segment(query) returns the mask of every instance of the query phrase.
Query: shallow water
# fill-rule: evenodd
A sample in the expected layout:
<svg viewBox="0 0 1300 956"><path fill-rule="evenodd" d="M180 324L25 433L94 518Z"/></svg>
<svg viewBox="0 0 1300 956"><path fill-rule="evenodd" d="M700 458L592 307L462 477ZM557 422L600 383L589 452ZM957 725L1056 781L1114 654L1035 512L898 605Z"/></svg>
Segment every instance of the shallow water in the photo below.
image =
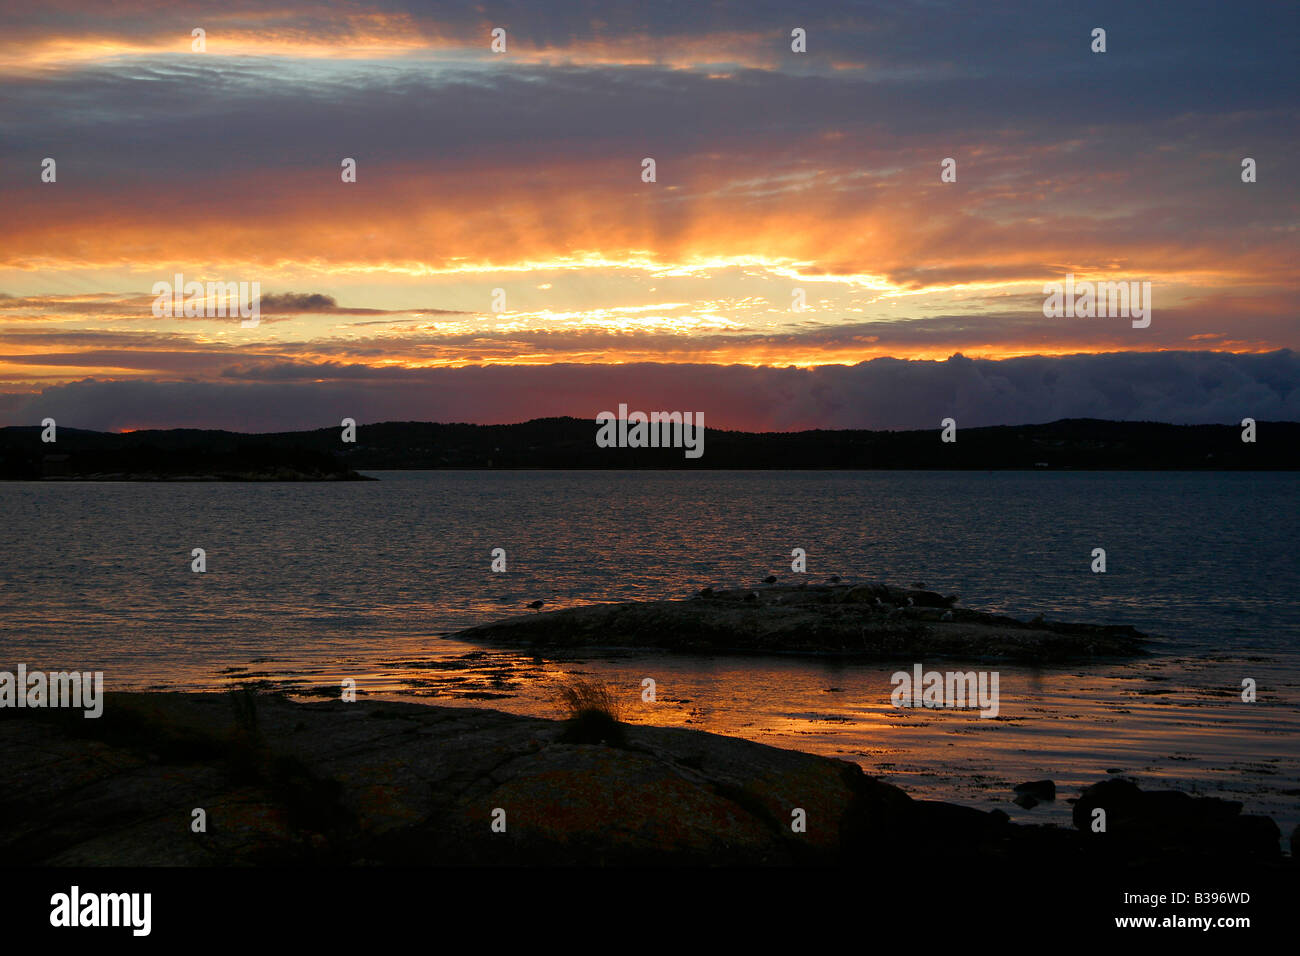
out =
<svg viewBox="0 0 1300 956"><path fill-rule="evenodd" d="M620 691L628 720L699 728L850 759L920 795L1004 809L1018 819L1066 822L1077 789L1117 770L1145 784L1237 798L1290 830L1300 820L1300 566L1294 558L1300 476L1283 474L1137 473L766 473L386 472L374 483L242 484L0 483L0 668L103 669L110 688L218 689L249 680L308 693L350 677L369 695L554 715L553 682L575 673L597 675ZM778 657L706 657L609 651L544 657L466 645L437 635L518 612L536 598L549 608L602 601L685 596L704 585L754 584L770 572L792 582L790 550L807 549L810 581L834 574L959 592L967 606L1013 614L1136 626L1157 635L1150 658L1050 668L981 664L1000 673L1000 715L990 721L971 711L894 709L889 675L917 661L852 664ZM1010 802L1014 783L1046 777L1058 784L1059 800L1025 812ZM1242 678L1259 682L1258 703L1240 701ZM507 551L508 573L488 570L496 546ZM191 573L191 548L206 550L207 572ZM1095 547L1106 548L1107 573L1089 570ZM640 702L644 677L656 680L657 702ZM956 661L924 660L925 669L956 669Z"/></svg>

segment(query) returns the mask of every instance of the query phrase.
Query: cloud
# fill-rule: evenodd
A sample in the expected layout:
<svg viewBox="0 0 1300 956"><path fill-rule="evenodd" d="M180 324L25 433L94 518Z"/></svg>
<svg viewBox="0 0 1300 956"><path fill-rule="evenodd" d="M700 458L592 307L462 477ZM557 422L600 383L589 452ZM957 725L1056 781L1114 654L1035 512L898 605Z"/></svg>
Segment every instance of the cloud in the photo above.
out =
<svg viewBox="0 0 1300 956"><path fill-rule="evenodd" d="M1252 356L1217 352L1128 353L984 360L955 355L943 361L908 361L884 358L852 366L823 366L810 369L682 365L480 367L453 369L366 369L322 383L297 379L252 383L85 381L49 387L37 394L0 396L0 419L7 424L34 424L49 415L66 426L106 430L147 427L202 427L249 431L274 431L321 427L351 416L359 422L422 420L504 423L557 415L588 417L626 401L630 408L703 411L709 426L757 430L791 430L811 428L936 428L943 417L955 417L960 427L1043 422L1070 417L1193 423L1238 423L1244 416L1262 420L1300 420L1300 354L1284 350Z"/></svg>
<svg viewBox="0 0 1300 956"><path fill-rule="evenodd" d="M646 4L517 0L430 8L417 0L382 0L338 8L292 0L233 0L214 7L173 0L55 0L13 11L0 42L5 107L0 122L1 285L15 296L0 297L0 386L56 397L94 393L105 403L72 406L91 415L229 415L235 423L313 410L308 395L364 404L376 414L509 418L570 411L625 382L669 399L692 384L728 421L786 427L859 420L912 421L894 396L911 395L928 424L937 402L1011 420L1034 407L1202 409L1211 401L1179 378L1167 408L1145 385L1048 366L1081 390L1069 400L1004 365L875 363L844 370L786 368L891 357L914 359L1199 348L1247 353L1296 346L1297 183L1286 167L1297 148L1296 5L1103 3L1093 6L866 1L792 6L779 0ZM150 322L148 296L83 289L138 290L175 273L261 283L264 328L241 332L238 319ZM1032 289L1064 274L1154 282L1154 325L1137 333L1124 322L1045 322ZM488 29L509 28L510 53L488 52ZM1090 30L1105 23L1111 51L1088 53ZM207 28L209 53L189 53L189 29ZM790 53L794 24L808 29L809 53ZM957 158L958 182L939 183L938 161ZM638 179L643 156L658 158L658 183ZM1259 160L1259 182L1239 181L1244 155ZM507 313L486 313L495 288L509 290ZM790 312L792 287L808 291L810 313ZM43 156L58 158L57 183L39 180ZM285 401L285 411L242 402L252 394ZM357 159L357 182L341 181L341 158ZM430 366L510 366L435 372ZM1223 385L1229 407L1245 389Z"/></svg>
<svg viewBox="0 0 1300 956"><path fill-rule="evenodd" d="M370 316L375 315L404 314L415 311L411 309L394 310L371 308L339 306L333 296L321 293L302 293L289 292L262 294L260 298L260 309L263 314L303 314L316 313L338 315ZM420 314L463 315L467 313L458 310L436 309L419 309ZM359 325L386 324L382 319L375 322L355 323Z"/></svg>
<svg viewBox="0 0 1300 956"><path fill-rule="evenodd" d="M319 293L296 293L291 292L280 294L263 294L260 298L260 309L264 312L302 313L311 312L322 312L337 313L339 310L335 299L331 296ZM368 314L375 310L347 310L353 314Z"/></svg>
<svg viewBox="0 0 1300 956"><path fill-rule="evenodd" d="M1103 58L1086 53L1087 21L1070 11L1036 10L1033 17L979 7L829 4L808 16L816 63L864 49L893 68L797 73L789 53L778 68L723 74L614 63L547 64L498 58L469 71L411 65L302 67L275 57L118 61L52 78L41 71L9 81L0 165L33 173L0 182L8 228L0 235L0 265L19 270L217 262L259 278L271 262L396 273L600 258L622 266L639 250L668 265L742 254L800 266L806 274L873 274L908 288L944 283L1022 279L1069 266L1115 267L1141 273L1181 271L1260 284L1288 279L1296 256L1296 186L1282 171L1295 146L1297 87L1282 14L1264 9L1237 18L1204 8L1176 15L1108 8L1114 49ZM725 52L763 36L779 51L792 14L782 5L702 5L685 26L667 14L522 4L494 8L523 43L559 47L593 37L651 36L670 46L695 32ZM240 22L290 24L296 34L354 41L355 23L302 4L242 4L230 14ZM468 10L437 28L486 49L483 14ZM413 6L385 4L401 30L439 26ZM137 3L115 12L117 21L157 30L156 7ZM1260 180L1244 191L1235 171L1246 150L1261 163ZM659 188L639 189L639 160L649 153L659 161ZM58 158L58 185L38 181L38 156ZM958 158L959 183L939 186L937 161ZM342 185L338 164L344 156L358 159L358 182ZM73 3L69 12L96 24L93 8ZM30 30L50 30L53 18L36 17Z"/></svg>
<svg viewBox="0 0 1300 956"><path fill-rule="evenodd" d="M1130 350L1153 351L1195 349L1261 353L1295 340L1295 306L1288 297L1220 297L1166 310L1157 305L1150 328L1134 330L1129 319L1044 319L1041 297L998 297L970 304L975 311L963 314L901 315L889 320L845 321L832 309L819 317L772 328L773 313L790 322L793 315L762 299L744 306L716 307L730 321L721 327L690 326L687 334L674 327L688 305L668 302L648 311L607 309L560 320L553 314L514 314L458 322L438 318L469 314L435 310L340 309L340 314L392 316L376 321L350 321L324 327L310 320L314 314L335 315L326 296L312 296L317 310L278 316L276 337L214 336L195 319L155 329L40 327L29 322L0 329L0 382L21 383L34 367L75 369L62 379L119 377L124 369L152 370L161 378L268 380L286 376L329 382L343 374L359 378L387 367L625 363L799 366L855 363L883 356L936 359L958 352L991 358Z"/></svg>

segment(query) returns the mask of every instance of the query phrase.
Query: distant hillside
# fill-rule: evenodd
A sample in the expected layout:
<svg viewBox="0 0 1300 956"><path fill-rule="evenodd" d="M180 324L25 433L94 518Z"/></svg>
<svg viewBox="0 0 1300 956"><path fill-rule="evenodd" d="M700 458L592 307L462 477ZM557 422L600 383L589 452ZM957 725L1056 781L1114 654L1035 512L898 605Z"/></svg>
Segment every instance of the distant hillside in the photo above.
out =
<svg viewBox="0 0 1300 956"><path fill-rule="evenodd" d="M308 437L310 433L294 436L244 435L230 432L194 430L145 431L124 434L96 432L59 427L54 443L43 443L39 427L9 427L0 430L0 479L90 480L305 481L328 480L364 480L331 451L312 447L312 442L295 439Z"/></svg>
<svg viewBox="0 0 1300 956"><path fill-rule="evenodd" d="M687 459L681 449L598 448L594 421L553 417L505 426L395 422L357 426L355 443L344 444L339 428L255 435L190 429L103 433L59 427L56 444L41 443L39 426L0 428L0 479L203 480L356 480L358 471L443 468L704 469L963 469L1300 470L1300 422L1259 422L1256 443L1243 443L1239 426L1191 426L1075 419L1046 424L959 429L956 443L941 443L939 429L893 432L852 430L754 433L706 429L703 458Z"/></svg>

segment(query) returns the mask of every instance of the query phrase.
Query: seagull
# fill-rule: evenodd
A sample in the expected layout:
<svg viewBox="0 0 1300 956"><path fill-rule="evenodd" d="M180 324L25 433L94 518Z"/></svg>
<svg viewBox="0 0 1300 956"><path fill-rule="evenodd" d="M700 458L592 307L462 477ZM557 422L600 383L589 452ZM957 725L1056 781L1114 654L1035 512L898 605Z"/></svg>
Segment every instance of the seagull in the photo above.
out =
<svg viewBox="0 0 1300 956"><path fill-rule="evenodd" d="M535 600L526 605L526 606L536 611L540 610L540 609L545 603L541 600Z"/></svg>
<svg viewBox="0 0 1300 956"><path fill-rule="evenodd" d="M941 620L946 621L952 621L954 618L953 612L950 609L941 616Z"/></svg>
<svg viewBox="0 0 1300 956"><path fill-rule="evenodd" d="M914 606L914 598L911 596L907 596L907 602L908 606Z"/></svg>
<svg viewBox="0 0 1300 956"><path fill-rule="evenodd" d="M770 575L764 579L764 583L772 584L777 582L777 577L773 575Z"/></svg>

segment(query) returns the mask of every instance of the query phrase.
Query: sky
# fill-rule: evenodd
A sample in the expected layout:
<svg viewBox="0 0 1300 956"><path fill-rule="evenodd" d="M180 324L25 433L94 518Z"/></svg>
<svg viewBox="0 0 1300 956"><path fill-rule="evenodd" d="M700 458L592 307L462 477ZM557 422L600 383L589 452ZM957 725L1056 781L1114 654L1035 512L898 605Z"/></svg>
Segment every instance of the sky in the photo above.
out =
<svg viewBox="0 0 1300 956"><path fill-rule="evenodd" d="M1300 318L1297 314L1300 5L1289 3L654 2L346 3L7 0L0 7L0 423L119 429L184 426L264 431L385 420L512 422L550 414L589 417L616 407L702 411L711 426L759 430L828 427L899 428L1023 423L1081 416L1189 422L1300 419ZM1074 279L1150 283L1151 319L1045 316L1045 286ZM156 283L257 282L261 317L154 315Z"/></svg>

